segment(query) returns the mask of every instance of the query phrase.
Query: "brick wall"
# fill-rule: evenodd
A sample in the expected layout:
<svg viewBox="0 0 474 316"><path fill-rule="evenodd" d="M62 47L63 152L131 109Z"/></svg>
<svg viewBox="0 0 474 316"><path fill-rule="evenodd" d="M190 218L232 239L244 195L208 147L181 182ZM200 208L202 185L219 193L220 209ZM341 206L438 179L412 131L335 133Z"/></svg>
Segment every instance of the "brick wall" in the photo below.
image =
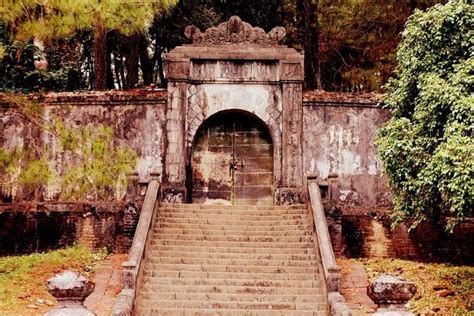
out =
<svg viewBox="0 0 474 316"><path fill-rule="evenodd" d="M140 206L131 204L125 205L121 202L115 203L24 203L0 204L0 255L6 255L37 252L66 247L76 243L95 249L107 248L108 252L127 252L132 242L139 216L138 211ZM134 209L133 215L130 217L130 209Z"/></svg>
<svg viewBox="0 0 474 316"><path fill-rule="evenodd" d="M369 211L358 209L346 209L343 213L341 221L343 249L341 253L349 257L386 257L406 259L412 259L431 262L447 262L474 265L474 244L470 241L474 240L474 220L469 220L461 224L451 233L445 231L442 223L427 222L419 224L415 229L408 231L408 225L402 223L392 232L386 211L381 212Z"/></svg>

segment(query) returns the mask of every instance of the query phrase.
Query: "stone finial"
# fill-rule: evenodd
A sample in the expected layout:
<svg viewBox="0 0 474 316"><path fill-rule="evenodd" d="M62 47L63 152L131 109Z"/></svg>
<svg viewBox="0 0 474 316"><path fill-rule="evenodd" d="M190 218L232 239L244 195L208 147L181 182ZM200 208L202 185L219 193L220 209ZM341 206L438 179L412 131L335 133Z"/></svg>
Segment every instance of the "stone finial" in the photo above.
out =
<svg viewBox="0 0 474 316"><path fill-rule="evenodd" d="M278 46L280 42L284 39L286 32L285 28L281 27L274 27L268 34L261 28L257 27L253 27L248 23L242 21L240 17L236 16L232 16L227 22L220 23L217 27L208 28L205 32L201 32L200 29L193 25L187 26L185 30L185 36L192 41L192 44L197 46L208 45L215 46L219 45L244 44L251 46Z"/></svg>
<svg viewBox="0 0 474 316"><path fill-rule="evenodd" d="M387 274L381 275L371 282L367 288L367 295L380 307L376 315L383 315L386 313L390 314L395 311L400 315L412 315L405 308L406 303L415 295L417 289L415 283L408 281L401 277Z"/></svg>
<svg viewBox="0 0 474 316"><path fill-rule="evenodd" d="M44 314L46 316L66 316L70 315L85 316L90 316L95 315L84 308L84 301L94 290L95 286L94 282L90 281L82 275L76 272L69 271L65 271L47 280L46 285L48 292L58 300L60 306L57 308Z"/></svg>

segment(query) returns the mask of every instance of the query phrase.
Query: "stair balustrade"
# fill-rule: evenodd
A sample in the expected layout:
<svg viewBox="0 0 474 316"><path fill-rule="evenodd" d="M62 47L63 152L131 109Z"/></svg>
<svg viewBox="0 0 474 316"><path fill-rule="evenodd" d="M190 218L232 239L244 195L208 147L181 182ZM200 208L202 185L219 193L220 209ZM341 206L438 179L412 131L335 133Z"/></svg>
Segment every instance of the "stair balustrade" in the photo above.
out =
<svg viewBox="0 0 474 316"><path fill-rule="evenodd" d="M147 245L150 243L150 228L155 216L155 209L159 187L159 182L156 180L152 180L148 185L139 220L127 261L122 264L123 268L123 281L124 287L117 298L112 310L112 316L125 316L132 315L133 311L133 305L143 269L142 259L144 258Z"/></svg>
<svg viewBox="0 0 474 316"><path fill-rule="evenodd" d="M351 314L343 296L340 293L341 268L337 265L331 241L323 205L319 186L316 176L308 176L308 182L309 208L312 213L315 234L317 239L318 249L321 257L324 275L328 293L329 310L331 315L345 316Z"/></svg>

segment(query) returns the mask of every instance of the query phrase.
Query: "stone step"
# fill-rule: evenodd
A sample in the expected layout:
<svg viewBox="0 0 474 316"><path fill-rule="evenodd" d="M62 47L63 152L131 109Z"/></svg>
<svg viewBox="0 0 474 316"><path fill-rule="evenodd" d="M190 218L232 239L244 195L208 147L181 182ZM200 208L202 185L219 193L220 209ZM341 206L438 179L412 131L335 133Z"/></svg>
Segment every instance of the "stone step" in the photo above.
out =
<svg viewBox="0 0 474 316"><path fill-rule="evenodd" d="M147 277L143 280L147 281L143 286L145 288L157 286L175 286L179 289L183 288L186 291L190 291L185 287L195 288L198 290L202 287L222 287L229 291L246 287L258 289L270 289L273 294L282 293L286 293L287 290L300 289L304 292L305 289L312 288L316 288L317 292L322 291L322 284L320 280L279 280L245 279L219 278L202 278L192 277L186 278L178 277L174 278L170 277Z"/></svg>
<svg viewBox="0 0 474 316"><path fill-rule="evenodd" d="M163 245L184 246L207 247L231 247L246 248L244 247L253 248L287 248L285 247L294 248L299 248L303 249L308 248L314 248L313 242L259 242L243 241L239 242L225 241L217 241L195 240L176 240L172 239L166 240L152 239L149 245L153 248L154 245Z"/></svg>
<svg viewBox="0 0 474 316"><path fill-rule="evenodd" d="M297 286L289 287L260 287L238 286L199 285L177 285L147 284L140 289L140 293L216 293L239 294L252 294L259 295L263 294L268 295L308 295L315 296L324 294L322 288L298 288ZM140 295L141 298L146 298L148 297L142 296Z"/></svg>
<svg viewBox="0 0 474 316"><path fill-rule="evenodd" d="M195 229L173 228L154 228L153 231L154 234L160 234L201 235L211 236L216 235L246 236L259 236L263 237L270 236L313 236L312 231L300 230L273 231L257 230L227 230L219 229L215 230L211 229Z"/></svg>
<svg viewBox="0 0 474 316"><path fill-rule="evenodd" d="M235 301L206 301L198 300L200 301L180 300L145 300L140 298L135 301L140 308L155 308L158 306L161 308L194 308L217 309L239 309L250 310L252 309L265 310L325 310L326 306L325 303L307 302L257 302Z"/></svg>
<svg viewBox="0 0 474 316"><path fill-rule="evenodd" d="M174 257L158 257L150 257L146 259L146 262L154 264L182 264L205 265L213 265L236 266L264 266L287 267L316 267L317 263L316 261L296 260L270 260L248 259L222 259L200 258Z"/></svg>
<svg viewBox="0 0 474 316"><path fill-rule="evenodd" d="M312 273L301 273L297 274L279 273L265 273L243 272L215 272L193 271L162 270L161 270L144 270L143 274L145 281L152 277L153 281L156 278L192 278L215 279L250 279L266 281L319 281L319 277Z"/></svg>
<svg viewBox="0 0 474 316"><path fill-rule="evenodd" d="M212 309L180 308L162 308L158 309L150 308L139 308L135 310L136 316L163 316L161 315L186 316L194 315L205 316L209 315L218 316L296 316L327 316L327 312L324 310L320 311L302 310L291 310L287 311L277 310L260 310L256 309L252 310L230 309L220 310Z"/></svg>
<svg viewBox="0 0 474 316"><path fill-rule="evenodd" d="M162 219L171 219L175 218L184 219L217 219L221 220L244 221L267 221L298 220L307 219L307 215L305 214L276 215L256 215L224 214L195 213L184 212L180 213L170 212L159 212L157 218Z"/></svg>
<svg viewBox="0 0 474 316"><path fill-rule="evenodd" d="M306 205L304 204L284 205L280 206L262 205L217 205L195 204L188 204L166 203L161 203L159 206L160 209L164 208L168 209L214 209L237 210L279 210L302 209L306 209Z"/></svg>
<svg viewBox="0 0 474 316"><path fill-rule="evenodd" d="M163 204L159 208L151 230L150 242L146 250L141 279L141 284L135 303L135 315L291 315L326 315L327 311L324 284L319 273L319 256L316 250L312 222L305 205L291 206L243 206Z"/></svg>
<svg viewBox="0 0 474 316"><path fill-rule="evenodd" d="M277 294L240 293L223 293L211 292L201 293L195 292L191 293L185 292L150 292L140 291L139 296L140 300L144 301L151 300L175 300L182 301L186 300L191 301L219 301L224 302L228 301L237 302L253 302L280 303L313 302L324 302L323 294L305 295Z"/></svg>
<svg viewBox="0 0 474 316"><path fill-rule="evenodd" d="M187 229L218 230L231 231L235 230L246 231L260 231L264 230L269 231L312 231L312 227L310 224L290 225L285 224L277 225L263 225L260 223L257 225L243 224L239 225L231 224L225 224L199 223L183 223L161 222L156 222L152 225L154 229L172 228L175 229Z"/></svg>
<svg viewBox="0 0 474 316"><path fill-rule="evenodd" d="M197 252L220 253L234 253L257 254L262 255L285 254L305 255L306 254L315 255L316 253L314 247L304 248L297 247L297 248L284 247L280 248L274 247L276 248L246 247L223 247L204 245L205 246L187 245L166 245L157 244L148 246L147 252L154 251L174 251Z"/></svg>
<svg viewBox="0 0 474 316"><path fill-rule="evenodd" d="M308 213L307 208L295 209L262 209L258 210L236 209L219 208L205 209L193 209L189 208L185 209L175 208L159 208L158 212L163 213L187 214L190 213L200 214L229 215L252 215L265 216L288 215L307 215Z"/></svg>
<svg viewBox="0 0 474 316"><path fill-rule="evenodd" d="M218 241L241 242L283 242L287 243L308 242L312 242L314 237L310 236L276 236L278 237L270 236L260 236L226 235L215 235L193 234L158 234L154 236L155 240L184 240L207 241Z"/></svg>
<svg viewBox="0 0 474 316"><path fill-rule="evenodd" d="M285 261L294 260L306 260L317 261L319 256L307 254L303 255L291 254L258 254L250 253L252 254L244 253L224 253L202 252L176 251L151 251L147 253L149 258L163 257L186 258L198 258L221 259L242 259L265 260L287 260Z"/></svg>
<svg viewBox="0 0 474 316"><path fill-rule="evenodd" d="M270 266L261 266L239 265L232 265L190 264L174 264L156 263L146 262L144 266L144 271L156 271L160 270L175 271L186 271L209 272L224 272L247 273L264 273L287 274L314 274L318 273L318 269L314 267Z"/></svg>
<svg viewBox="0 0 474 316"><path fill-rule="evenodd" d="M264 220L256 221L252 222L248 220L233 220L221 219L218 217L205 219L203 218L183 218L161 217L159 214L154 223L192 224L211 225L219 225L242 226L249 226L249 224L257 225L261 227L266 226L272 227L273 226L282 226L289 225L298 226L302 225L306 226L306 227L310 225L310 221L306 219L282 220Z"/></svg>

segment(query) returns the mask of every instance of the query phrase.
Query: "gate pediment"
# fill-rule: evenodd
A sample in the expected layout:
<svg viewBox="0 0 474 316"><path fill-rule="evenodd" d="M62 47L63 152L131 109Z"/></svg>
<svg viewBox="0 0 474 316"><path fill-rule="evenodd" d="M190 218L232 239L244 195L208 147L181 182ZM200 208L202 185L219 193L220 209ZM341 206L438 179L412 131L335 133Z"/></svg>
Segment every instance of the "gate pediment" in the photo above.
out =
<svg viewBox="0 0 474 316"><path fill-rule="evenodd" d="M192 41L192 45L205 46L231 45L262 46L279 46L286 34L285 28L281 27L276 27L267 33L261 28L252 26L248 23L243 21L237 16L232 16L228 21L221 23L215 27L208 28L205 32L201 32L200 29L193 25L186 27L185 32L185 36Z"/></svg>

